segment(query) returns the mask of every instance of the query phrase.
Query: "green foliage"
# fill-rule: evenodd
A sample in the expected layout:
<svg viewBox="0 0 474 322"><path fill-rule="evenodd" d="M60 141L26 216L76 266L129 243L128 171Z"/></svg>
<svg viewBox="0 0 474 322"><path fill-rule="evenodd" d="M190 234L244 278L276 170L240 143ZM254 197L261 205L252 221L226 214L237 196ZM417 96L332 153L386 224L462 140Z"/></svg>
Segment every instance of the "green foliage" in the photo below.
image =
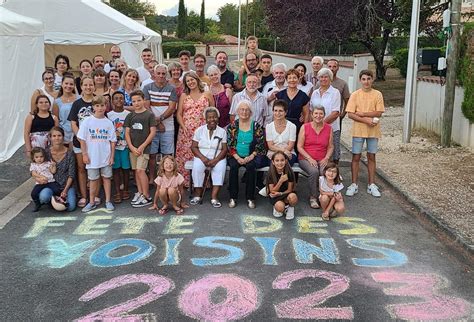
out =
<svg viewBox="0 0 474 322"><path fill-rule="evenodd" d="M129 17L134 18L141 18L145 16L150 16L155 15L155 7L152 3L136 1L118 0L111 0L110 5L111 7Z"/></svg>
<svg viewBox="0 0 474 322"><path fill-rule="evenodd" d="M154 20L156 24L157 24L160 31L166 30L170 33L175 32L177 29L178 21L178 17L176 16L172 16L156 15L158 16L154 16ZM148 26L148 21L147 24Z"/></svg>
<svg viewBox="0 0 474 322"><path fill-rule="evenodd" d="M193 56L195 52L194 42L186 41L176 41L174 42L170 42L162 43L162 47L164 55L166 56L166 53L169 53L171 58L176 58L178 57L178 53L182 50L189 50Z"/></svg>
<svg viewBox="0 0 474 322"><path fill-rule="evenodd" d="M203 35L198 32L191 32L186 35L185 40L193 42L212 43L225 43L224 39L218 34L214 34L208 33Z"/></svg>
<svg viewBox="0 0 474 322"><path fill-rule="evenodd" d="M202 0L201 6L200 19L200 34L203 35L206 33L206 27L205 10L205 2L206 1Z"/></svg>
<svg viewBox="0 0 474 322"><path fill-rule="evenodd" d="M200 17L196 12L191 10L192 11L188 12L187 19L186 17L187 25L186 32L187 34L195 32L199 33L200 31Z"/></svg>
<svg viewBox="0 0 474 322"><path fill-rule="evenodd" d="M247 5L243 4L241 7L241 28L242 38L246 38L247 35L255 35L258 37L262 37L270 33L265 18L264 5L262 0L255 0ZM231 4L226 4L218 9L217 15L219 18L219 25L223 34L238 36L238 6Z"/></svg>
<svg viewBox="0 0 474 322"><path fill-rule="evenodd" d="M474 43L474 23L465 23L461 40L460 63L460 78L464 88L464 99L461 107L464 115L471 123L474 123Z"/></svg>
<svg viewBox="0 0 474 322"><path fill-rule="evenodd" d="M396 50L393 56L393 59L391 63L391 67L394 67L398 69L400 73L403 78L406 78L407 74L407 68L409 49L407 48L402 48L397 50Z"/></svg>
<svg viewBox="0 0 474 322"><path fill-rule="evenodd" d="M184 38L187 32L187 14L186 9L184 4L184 0L179 0L178 13L177 35L178 38Z"/></svg>

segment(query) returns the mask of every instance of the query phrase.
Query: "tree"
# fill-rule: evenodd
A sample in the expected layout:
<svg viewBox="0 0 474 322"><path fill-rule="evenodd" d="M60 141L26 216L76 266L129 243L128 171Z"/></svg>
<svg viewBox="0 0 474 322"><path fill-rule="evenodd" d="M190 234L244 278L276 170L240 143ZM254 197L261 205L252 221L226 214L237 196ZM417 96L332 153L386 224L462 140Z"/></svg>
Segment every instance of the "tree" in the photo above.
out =
<svg viewBox="0 0 474 322"><path fill-rule="evenodd" d="M136 1L118 0L111 0L110 5L111 7L129 17L134 18L141 18L145 16L150 16L155 15L155 7L152 3Z"/></svg>
<svg viewBox="0 0 474 322"><path fill-rule="evenodd" d="M224 34L233 35L237 35L238 17L238 9L236 5L232 4L226 4L219 8L217 12L217 16L219 17L219 24L221 29Z"/></svg>
<svg viewBox="0 0 474 322"><path fill-rule="evenodd" d="M206 33L206 27L205 10L205 2L206 1L202 0L200 16L200 34L203 35Z"/></svg>
<svg viewBox="0 0 474 322"><path fill-rule="evenodd" d="M308 54L313 53L315 48L320 48L322 44L354 41L361 42L375 59L377 79L384 80L386 69L384 58L389 40L395 30L398 33L406 32L410 29L411 0L315 0L302 2L297 0L265 0L264 3L270 29L273 33L278 35L290 48L299 48ZM432 28L433 20L429 18L441 12L445 5L437 5L437 0L422 0L422 8L420 16L420 32Z"/></svg>
<svg viewBox="0 0 474 322"><path fill-rule="evenodd" d="M183 38L186 36L187 32L187 15L186 8L184 2L184 0L179 0L178 13L177 38Z"/></svg>
<svg viewBox="0 0 474 322"><path fill-rule="evenodd" d="M241 30L244 32L243 37L254 34L254 28L255 30L255 36L261 37L269 34L269 32L265 17L265 8L262 0L255 0L247 5L242 5L241 11L242 9L241 22L242 26L248 26L248 30ZM231 4L226 4L219 8L217 14L219 18L219 23L222 33L237 36L238 32L238 6ZM246 21L248 16L248 22Z"/></svg>

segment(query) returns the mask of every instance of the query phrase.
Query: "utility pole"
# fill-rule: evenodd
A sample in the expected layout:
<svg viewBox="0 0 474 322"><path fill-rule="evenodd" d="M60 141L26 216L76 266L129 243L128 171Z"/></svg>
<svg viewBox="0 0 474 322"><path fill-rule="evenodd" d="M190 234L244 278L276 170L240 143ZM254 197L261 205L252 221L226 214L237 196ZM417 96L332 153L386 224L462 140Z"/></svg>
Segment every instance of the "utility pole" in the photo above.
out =
<svg viewBox="0 0 474 322"><path fill-rule="evenodd" d="M460 31L461 27L460 23L460 19L462 0L452 0L451 5L451 26L452 32L450 36L447 48L447 69L445 93L444 109L442 122L441 137L441 145L448 148L451 144L452 125L455 93L456 75L459 53L459 47Z"/></svg>

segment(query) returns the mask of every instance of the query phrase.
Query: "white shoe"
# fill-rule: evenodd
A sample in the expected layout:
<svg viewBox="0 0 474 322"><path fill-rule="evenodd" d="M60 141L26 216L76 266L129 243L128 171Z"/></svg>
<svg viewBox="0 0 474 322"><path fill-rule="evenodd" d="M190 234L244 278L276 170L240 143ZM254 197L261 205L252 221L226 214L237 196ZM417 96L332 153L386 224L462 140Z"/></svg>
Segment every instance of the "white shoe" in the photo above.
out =
<svg viewBox="0 0 474 322"><path fill-rule="evenodd" d="M292 206L288 207L286 211L286 216L284 217L288 220L290 220L294 219L294 207L290 207Z"/></svg>
<svg viewBox="0 0 474 322"><path fill-rule="evenodd" d="M136 192L134 195L133 199L131 201L132 206L133 204L137 203L141 196L141 193L140 192Z"/></svg>
<svg viewBox="0 0 474 322"><path fill-rule="evenodd" d="M367 193L370 194L375 197L381 197L381 194L377 185L373 184L370 184L367 189Z"/></svg>
<svg viewBox="0 0 474 322"><path fill-rule="evenodd" d="M248 204L248 206L250 209L254 209L256 207L255 202L254 200L247 200Z"/></svg>
<svg viewBox="0 0 474 322"><path fill-rule="evenodd" d="M276 209L273 209L273 216L277 218L279 218L283 216L283 213L276 211Z"/></svg>
<svg viewBox="0 0 474 322"><path fill-rule="evenodd" d="M348 196L353 196L358 193L358 185L354 183L352 183L347 189L345 195Z"/></svg>
<svg viewBox="0 0 474 322"><path fill-rule="evenodd" d="M229 208L234 208L236 207L236 203L235 199L230 199L229 204L228 203Z"/></svg>

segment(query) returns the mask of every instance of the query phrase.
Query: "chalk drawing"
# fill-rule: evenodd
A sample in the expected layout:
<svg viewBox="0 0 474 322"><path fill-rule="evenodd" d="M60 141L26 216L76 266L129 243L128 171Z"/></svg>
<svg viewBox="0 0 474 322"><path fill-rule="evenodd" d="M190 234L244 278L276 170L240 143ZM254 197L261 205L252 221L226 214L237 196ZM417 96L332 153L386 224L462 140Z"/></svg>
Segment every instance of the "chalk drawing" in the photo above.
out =
<svg viewBox="0 0 474 322"><path fill-rule="evenodd" d="M61 216L57 217L48 217L36 218L33 225L30 229L22 238L31 238L39 236L48 226L50 228L55 227L61 227L65 225L65 221L73 221L77 220L77 217L71 216Z"/></svg>
<svg viewBox="0 0 474 322"><path fill-rule="evenodd" d="M225 256L221 257L207 258L195 258L191 259L192 263L197 266L206 266L221 265L232 264L238 262L242 260L244 256L244 252L238 247L233 246L225 244L219 243L217 241L243 242L245 240L240 238L228 237L208 236L206 237L198 238L193 241L194 245L202 247L225 250L229 253Z"/></svg>
<svg viewBox="0 0 474 322"><path fill-rule="evenodd" d="M103 215L101 216L86 216L80 225L76 229L72 234L79 235L103 235L107 233L107 230L110 224L103 224L105 223L100 224L96 223L99 221L106 220L112 220L113 216L109 215Z"/></svg>
<svg viewBox="0 0 474 322"><path fill-rule="evenodd" d="M371 273L372 277L376 282L383 283L401 283L401 286L392 288L383 288L386 295L422 298L423 302L408 303L387 305L386 308L390 315L395 319L414 320L418 321L429 320L456 320L468 317L470 310L470 303L460 298L443 295L439 295L437 290L448 287L449 283L445 278L435 274L421 274L403 273L390 271L384 272Z"/></svg>
<svg viewBox="0 0 474 322"><path fill-rule="evenodd" d="M111 290L127 285L140 283L148 285L149 288L147 292L133 299L127 301L107 308L87 315L76 320L84 322L90 322L99 320L110 321L129 321L156 320L156 316L154 313L138 314L128 315L129 312L141 307L156 300L174 289L174 284L172 280L162 276L154 274L128 274L119 276L100 284L96 286L83 295L79 300L83 302L88 302L102 295Z"/></svg>
<svg viewBox="0 0 474 322"><path fill-rule="evenodd" d="M309 264L314 262L314 256L325 262L331 264L340 264L339 257L339 252L333 238L319 238L320 247L299 239L293 238L293 246L295 254L296 260L300 263Z"/></svg>
<svg viewBox="0 0 474 322"><path fill-rule="evenodd" d="M70 245L62 239L53 239L48 241L47 247L50 252L50 254L48 262L48 266L52 268L63 268L74 262L84 255L85 251L99 243L101 241L95 239L89 240L79 243Z"/></svg>
<svg viewBox="0 0 474 322"><path fill-rule="evenodd" d="M253 237L253 238L259 245L262 249L264 254L264 265L278 265L278 264L275 258L274 254L276 247L276 246L280 240L280 238L266 237Z"/></svg>
<svg viewBox="0 0 474 322"><path fill-rule="evenodd" d="M322 234L326 234L328 233L327 229L323 229L328 226L327 223L323 222L322 218L318 217L310 216L303 216L297 218L297 229L298 233L305 233Z"/></svg>
<svg viewBox="0 0 474 322"><path fill-rule="evenodd" d="M178 265L179 263L179 258L178 247L183 238L177 238L175 239L165 239L165 243L166 255L165 259L158 265L163 266Z"/></svg>
<svg viewBox="0 0 474 322"><path fill-rule="evenodd" d="M387 248L379 246L375 246L371 244L376 244L395 245L396 243L395 241L386 239L358 238L355 238L346 240L346 242L352 246L365 250L375 251L385 256L382 258L352 258L353 263L358 266L371 267L396 267L404 265L408 262L408 258L404 253Z"/></svg>
<svg viewBox="0 0 474 322"><path fill-rule="evenodd" d="M279 318L300 319L343 319L352 320L354 317L352 306L333 308L321 308L315 307L324 303L329 299L338 295L346 291L349 287L349 278L341 274L327 271L310 269L302 269L283 273L274 280L272 285L273 289L283 290L291 288L293 282L306 278L319 278L327 280L331 283L323 289L306 295L287 300L275 305L276 314ZM275 297L279 296L276 293Z"/></svg>
<svg viewBox="0 0 474 322"><path fill-rule="evenodd" d="M123 223L124 225L121 231L120 230L120 234L140 234L147 223L158 223L162 222L163 218L161 217L150 217L152 218L144 217L119 217L113 221L115 222L113 223Z"/></svg>
<svg viewBox="0 0 474 322"><path fill-rule="evenodd" d="M101 246L94 251L90 256L90 262L93 266L102 267L111 267L127 265L140 261L147 258L155 251L156 247L148 241L139 239L118 239L120 240L115 240ZM131 247L137 249L133 252L119 257L111 257L109 253L122 247Z"/></svg>
<svg viewBox="0 0 474 322"><path fill-rule="evenodd" d="M366 220L361 218L353 217L339 217L333 219L333 222L339 223L345 225L352 227L354 227L350 229L346 229L338 230L339 233L343 235L364 235L373 234L377 233L377 229L371 226L359 223L360 222L365 222Z"/></svg>
<svg viewBox="0 0 474 322"><path fill-rule="evenodd" d="M283 226L282 221L266 216L243 215L241 218L242 227L243 233L248 234L262 234L275 232L281 230L282 226Z"/></svg>
<svg viewBox="0 0 474 322"><path fill-rule="evenodd" d="M111 214L114 212L111 210L107 210L106 208L102 207L100 208L98 208L88 212L87 215L91 215L92 214L103 212L104 213Z"/></svg>
<svg viewBox="0 0 474 322"><path fill-rule="evenodd" d="M189 317L200 320L211 321L224 321L242 319L246 317L259 307L259 292L256 286L251 281L237 275L231 274L212 274L195 281L190 282L180 294L178 302L179 307L183 313ZM225 299L216 303L212 301L212 292L220 288L225 289L226 294Z"/></svg>
<svg viewBox="0 0 474 322"><path fill-rule="evenodd" d="M163 234L191 234L194 232L194 228L182 228L184 227L193 226L195 220L199 218L198 217L197 215L183 215L179 216L171 216L163 232Z"/></svg>

